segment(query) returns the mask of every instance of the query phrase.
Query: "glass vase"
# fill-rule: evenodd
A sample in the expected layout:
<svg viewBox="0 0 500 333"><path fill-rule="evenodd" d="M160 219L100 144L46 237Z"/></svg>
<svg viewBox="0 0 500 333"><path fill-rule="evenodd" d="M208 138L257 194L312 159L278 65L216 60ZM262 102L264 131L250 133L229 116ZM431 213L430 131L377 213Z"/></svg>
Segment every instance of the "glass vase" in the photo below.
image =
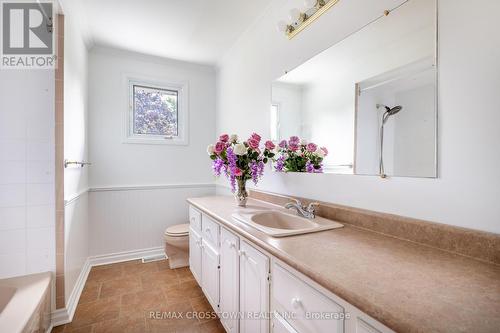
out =
<svg viewBox="0 0 500 333"><path fill-rule="evenodd" d="M242 178L237 178L237 190L235 194L235 198L238 206L242 207L246 207L246 205L248 197L248 193L246 189L246 180Z"/></svg>

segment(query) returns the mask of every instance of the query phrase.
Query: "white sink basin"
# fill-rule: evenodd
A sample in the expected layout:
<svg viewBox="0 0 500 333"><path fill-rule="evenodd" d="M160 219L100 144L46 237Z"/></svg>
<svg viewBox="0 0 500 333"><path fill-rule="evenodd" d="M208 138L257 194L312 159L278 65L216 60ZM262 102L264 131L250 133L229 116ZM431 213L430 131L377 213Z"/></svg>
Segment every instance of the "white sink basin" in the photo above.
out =
<svg viewBox="0 0 500 333"><path fill-rule="evenodd" d="M310 233L344 227L343 225L337 222L326 219L321 217L317 217L313 219L309 219L296 215L283 212L276 210L263 210L265 211L241 212L235 213L231 216L236 220L251 226L273 237L279 237Z"/></svg>

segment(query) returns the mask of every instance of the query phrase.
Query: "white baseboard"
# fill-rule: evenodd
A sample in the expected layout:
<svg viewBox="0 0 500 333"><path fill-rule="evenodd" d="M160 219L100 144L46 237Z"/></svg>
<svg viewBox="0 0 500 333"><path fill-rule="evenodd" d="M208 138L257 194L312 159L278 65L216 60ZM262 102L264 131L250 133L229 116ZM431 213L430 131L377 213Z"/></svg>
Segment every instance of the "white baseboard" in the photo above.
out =
<svg viewBox="0 0 500 333"><path fill-rule="evenodd" d="M146 257L160 255L164 253L164 247L154 247L152 248L142 249L115 253L103 255L89 257L89 259L91 266L96 266L103 265L120 262L133 260L137 259L141 259L142 257Z"/></svg>
<svg viewBox="0 0 500 333"><path fill-rule="evenodd" d="M160 255L164 253L164 247L155 247L153 248L142 249L109 254L105 255L94 256L87 258L69 298L65 308L53 311L51 317L51 328L71 322L75 313L80 297L92 267L102 265L140 259L144 257L155 256Z"/></svg>
<svg viewBox="0 0 500 333"><path fill-rule="evenodd" d="M91 268L90 262L88 258L84 264L69 298L65 308L55 310L52 314L52 325L55 326L63 325L72 321L75 311L89 273Z"/></svg>

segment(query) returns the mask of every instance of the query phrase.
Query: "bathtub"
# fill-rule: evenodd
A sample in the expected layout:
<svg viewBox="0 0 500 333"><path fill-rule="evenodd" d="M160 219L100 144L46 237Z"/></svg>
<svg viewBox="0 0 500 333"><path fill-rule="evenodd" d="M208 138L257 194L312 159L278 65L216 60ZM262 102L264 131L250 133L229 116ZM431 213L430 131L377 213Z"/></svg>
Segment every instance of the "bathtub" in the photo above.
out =
<svg viewBox="0 0 500 333"><path fill-rule="evenodd" d="M0 332L18 333L46 333L50 326L51 298L51 282L52 274L49 272L35 274L5 279L0 279Z"/></svg>

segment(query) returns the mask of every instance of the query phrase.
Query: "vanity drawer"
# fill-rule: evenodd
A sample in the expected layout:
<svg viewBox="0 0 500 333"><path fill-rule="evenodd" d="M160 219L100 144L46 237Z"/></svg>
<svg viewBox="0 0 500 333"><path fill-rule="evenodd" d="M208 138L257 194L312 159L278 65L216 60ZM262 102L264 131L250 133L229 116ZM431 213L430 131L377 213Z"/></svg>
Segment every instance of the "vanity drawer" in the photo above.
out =
<svg viewBox="0 0 500 333"><path fill-rule="evenodd" d="M219 225L207 216L206 215L202 215L202 238L208 243L216 249L219 249Z"/></svg>
<svg viewBox="0 0 500 333"><path fill-rule="evenodd" d="M290 324L286 322L286 320L282 318L279 314L275 313L273 314L272 323L272 333L298 333L294 328L290 326Z"/></svg>
<svg viewBox="0 0 500 333"><path fill-rule="evenodd" d="M192 206L189 206L189 219L190 227L194 230L200 232L201 232L201 213Z"/></svg>
<svg viewBox="0 0 500 333"><path fill-rule="evenodd" d="M343 318L344 308L309 285L278 264L274 262L272 276L273 274L272 292L275 311L294 314L285 318L298 333L316 332L314 333L339 333L343 332L344 325Z"/></svg>

